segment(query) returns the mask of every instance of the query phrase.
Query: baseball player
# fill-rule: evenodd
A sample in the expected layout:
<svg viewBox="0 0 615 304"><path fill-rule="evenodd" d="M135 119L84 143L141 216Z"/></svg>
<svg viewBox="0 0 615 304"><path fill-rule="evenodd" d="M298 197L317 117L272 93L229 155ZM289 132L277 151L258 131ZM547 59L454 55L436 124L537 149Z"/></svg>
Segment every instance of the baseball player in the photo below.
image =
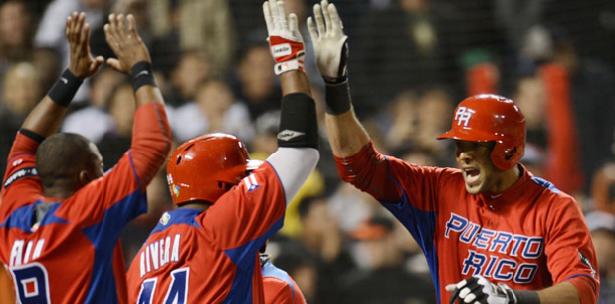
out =
<svg viewBox="0 0 615 304"><path fill-rule="evenodd" d="M262 270L264 291L264 299L266 304L305 304L307 303L303 294L296 282L293 279L287 272L275 266L271 261L269 256L265 253L260 253L260 261Z"/></svg>
<svg viewBox="0 0 615 304"><path fill-rule="evenodd" d="M134 259L127 274L129 302L137 303L264 303L263 278L258 252L267 239L282 227L286 207L315 166L319 157L317 149L318 136L314 102L310 96L309 82L303 70L304 47L295 14L286 15L282 1L264 2L263 8L269 34L268 39L275 62L275 72L279 75L283 93L278 148L262 165L249 159L245 145L233 136L225 134L210 134L195 138L179 146L172 155L167 164L167 179L173 202L178 208L164 214Z"/></svg>
<svg viewBox="0 0 615 304"><path fill-rule="evenodd" d="M147 210L145 188L164 161L170 149L171 137L162 99L151 72L149 55L135 28L135 19L130 15L110 15L105 30L107 42L118 57L107 59L107 64L122 72L131 72L136 102L135 120L131 147L111 170L103 175L102 157L95 145L80 135L65 133L52 135L60 123L71 100L85 78L94 74L103 62L103 57L92 57L89 46L90 28L83 13L73 13L67 20L66 31L71 53L70 64L46 96L27 117L17 135L7 161L7 167L2 186L0 212L0 259L8 268L13 280L18 303L125 303L127 298L122 254L116 245L121 229L132 219Z"/></svg>
<svg viewBox="0 0 615 304"><path fill-rule="evenodd" d="M314 19L310 18L308 24L318 67L326 83L327 109L326 121L329 138L341 177L358 188L371 194L402 223L419 243L428 262L439 303L459 300L464 303L596 303L599 285L594 249L580 210L573 198L555 188L550 182L532 175L519 161L523 155L525 142L525 123L523 115L510 99L494 95L480 95L467 98L457 106L450 130L437 138L455 140L458 169L417 166L393 157L384 155L375 150L369 136L355 116L351 104L346 66L348 54L346 40L335 6L323 1L314 6Z"/></svg>

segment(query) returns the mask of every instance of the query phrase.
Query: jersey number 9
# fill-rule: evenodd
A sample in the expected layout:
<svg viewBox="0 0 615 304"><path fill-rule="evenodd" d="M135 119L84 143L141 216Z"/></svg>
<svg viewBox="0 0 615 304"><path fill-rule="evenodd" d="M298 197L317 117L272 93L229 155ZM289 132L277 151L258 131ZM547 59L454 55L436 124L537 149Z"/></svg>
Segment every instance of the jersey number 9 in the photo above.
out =
<svg viewBox="0 0 615 304"><path fill-rule="evenodd" d="M38 263L32 263L26 265L14 267L10 269L13 276L15 287L19 301L19 303L26 304L44 304L51 303L50 299L48 277L47 271L43 265Z"/></svg>

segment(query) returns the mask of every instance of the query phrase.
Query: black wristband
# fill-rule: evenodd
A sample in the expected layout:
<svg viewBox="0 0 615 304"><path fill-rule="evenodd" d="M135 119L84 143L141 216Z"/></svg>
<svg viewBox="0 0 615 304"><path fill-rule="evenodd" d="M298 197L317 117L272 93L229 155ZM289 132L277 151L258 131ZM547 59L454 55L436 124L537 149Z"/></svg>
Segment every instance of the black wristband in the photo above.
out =
<svg viewBox="0 0 615 304"><path fill-rule="evenodd" d="M141 61L133 65L131 69L131 84L135 93L142 85L149 85L156 86L155 80L151 68L151 64L145 61Z"/></svg>
<svg viewBox="0 0 615 304"><path fill-rule="evenodd" d="M76 93L83 82L83 80L74 75L69 69L66 69L61 76L55 83L49 91L47 95L57 104L64 107L68 107L70 104Z"/></svg>
<svg viewBox="0 0 615 304"><path fill-rule="evenodd" d="M524 290L513 290L513 292L516 298L516 304L540 304L540 300L537 292L536 291Z"/></svg>
<svg viewBox="0 0 615 304"><path fill-rule="evenodd" d="M293 93L283 97L281 113L280 130L277 137L279 147L283 147L304 148L308 147L318 149L318 127L316 117L315 103L311 97L303 93Z"/></svg>
<svg viewBox="0 0 615 304"><path fill-rule="evenodd" d="M337 83L326 82L325 95L326 107L326 111L328 114L337 115L344 113L350 110L351 106L351 100L349 83L346 77L342 81Z"/></svg>
<svg viewBox="0 0 615 304"><path fill-rule="evenodd" d="M22 134L39 143L41 143L44 141L45 137L39 134L27 129L22 128L18 131Z"/></svg>

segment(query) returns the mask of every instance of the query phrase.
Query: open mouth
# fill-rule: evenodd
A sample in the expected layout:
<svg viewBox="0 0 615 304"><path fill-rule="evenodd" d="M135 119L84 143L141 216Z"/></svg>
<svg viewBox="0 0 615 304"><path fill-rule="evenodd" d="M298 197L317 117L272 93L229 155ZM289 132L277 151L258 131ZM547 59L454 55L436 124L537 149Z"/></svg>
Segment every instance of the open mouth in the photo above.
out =
<svg viewBox="0 0 615 304"><path fill-rule="evenodd" d="M480 170L477 168L471 167L467 167L469 168L463 168L462 171L466 181L466 183L472 186L478 183L479 182L480 174Z"/></svg>

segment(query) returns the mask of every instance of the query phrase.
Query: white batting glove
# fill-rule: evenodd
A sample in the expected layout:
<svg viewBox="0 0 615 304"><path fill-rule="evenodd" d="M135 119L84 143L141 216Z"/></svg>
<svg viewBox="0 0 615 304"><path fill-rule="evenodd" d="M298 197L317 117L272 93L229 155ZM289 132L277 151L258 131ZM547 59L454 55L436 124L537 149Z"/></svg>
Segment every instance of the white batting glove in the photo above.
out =
<svg viewBox="0 0 615 304"><path fill-rule="evenodd" d="M277 76L285 72L295 70L299 70L303 71L304 67L304 60L305 50L302 36L299 29L296 15L291 13L287 16L284 7L284 2L274 0L270 1L265 1L263 5L263 10L268 32L268 40L272 55L276 63L274 69Z"/></svg>
<svg viewBox="0 0 615 304"><path fill-rule="evenodd" d="M322 0L320 4L313 5L313 12L315 21L309 16L307 23L308 29L314 50L317 65L320 72L324 79L329 82L337 82L347 76L347 67L346 69L348 55L347 38L343 31L343 25L336 8L334 4L329 4L327 0Z"/></svg>
<svg viewBox="0 0 615 304"><path fill-rule="evenodd" d="M485 304L516 304L517 300L513 291L509 286L501 283L497 285L489 281L482 276L476 275L468 279L463 280L455 284L450 284L445 287L446 290L454 293L450 301L451 304L455 303L455 299L459 299L460 303Z"/></svg>

